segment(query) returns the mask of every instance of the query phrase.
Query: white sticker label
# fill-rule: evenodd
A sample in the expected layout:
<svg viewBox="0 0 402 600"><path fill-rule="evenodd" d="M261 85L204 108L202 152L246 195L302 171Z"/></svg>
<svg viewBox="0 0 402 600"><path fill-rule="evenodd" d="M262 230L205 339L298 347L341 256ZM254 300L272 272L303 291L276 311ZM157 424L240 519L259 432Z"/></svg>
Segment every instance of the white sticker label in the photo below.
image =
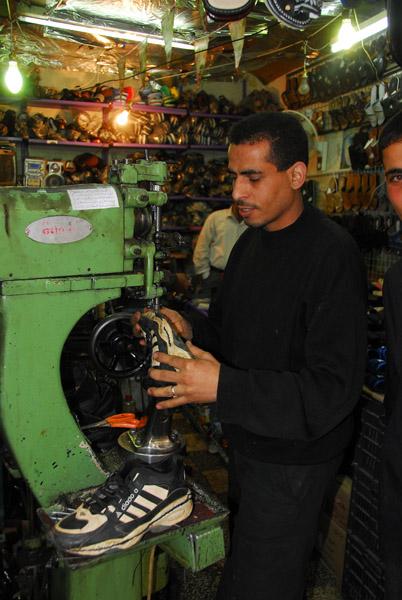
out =
<svg viewBox="0 0 402 600"><path fill-rule="evenodd" d="M115 207L119 207L119 203L117 194L114 188L110 186L105 186L101 187L89 188L75 190L69 189L68 192L71 202L72 210L82 210L103 209Z"/></svg>
<svg viewBox="0 0 402 600"><path fill-rule="evenodd" d="M84 239L92 233L93 228L90 222L84 219L72 216L66 216L61 215L57 216L49 216L30 223L25 230L26 236L37 242L48 244L63 244L75 242Z"/></svg>

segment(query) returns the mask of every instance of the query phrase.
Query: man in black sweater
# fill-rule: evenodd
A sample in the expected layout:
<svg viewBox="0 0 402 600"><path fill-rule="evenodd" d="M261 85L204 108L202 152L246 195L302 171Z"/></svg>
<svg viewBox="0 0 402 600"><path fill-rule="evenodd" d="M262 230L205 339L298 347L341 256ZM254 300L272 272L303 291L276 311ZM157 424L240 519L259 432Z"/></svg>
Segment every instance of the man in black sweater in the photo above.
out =
<svg viewBox="0 0 402 600"><path fill-rule="evenodd" d="M381 557L385 567L386 600L400 600L402 596L402 574L401 570L402 552L402 302L402 261L398 260L385 274L383 289L385 325L387 344L387 378L384 402L386 411L387 426L385 431L380 465L379 508L379 537ZM379 148L384 168L388 196L398 216L402 219L402 111L387 122L382 131L379 141Z"/></svg>
<svg viewBox="0 0 402 600"><path fill-rule="evenodd" d="M187 342L194 359L183 359L158 352L157 360L178 370L150 369L150 377L167 385L148 390L153 397L173 397L157 404L158 408L173 407L192 402L213 402L216 416L229 443L229 499L232 523L231 550L225 566L218 594L219 600L302 600L304 591L306 569L315 542L318 519L325 491L335 475L353 432L352 413L359 398L365 370L366 334L366 273L359 250L348 232L312 206L303 204L301 189L306 177L308 158L308 141L302 125L293 115L277 112L265 112L248 117L232 128L229 151L229 170L233 179L233 197L248 228L234 246L226 268L222 288L212 302L207 320L190 322L174 311L161 310L175 329ZM134 332L140 333L134 318Z"/></svg>

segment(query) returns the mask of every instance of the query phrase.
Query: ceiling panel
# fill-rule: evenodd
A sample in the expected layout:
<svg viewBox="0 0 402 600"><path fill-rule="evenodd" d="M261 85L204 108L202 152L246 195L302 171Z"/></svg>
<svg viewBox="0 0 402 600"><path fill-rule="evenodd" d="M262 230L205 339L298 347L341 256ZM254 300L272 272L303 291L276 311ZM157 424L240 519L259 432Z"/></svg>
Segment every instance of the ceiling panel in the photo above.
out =
<svg viewBox="0 0 402 600"><path fill-rule="evenodd" d="M284 26L271 14L263 1L258 1L247 17L242 56L238 70L235 69L234 53L228 23L204 19L197 0L179 0L175 2L155 0L35 0L28 1L8 0L12 20L0 12L0 45L0 61L5 65L13 45L20 65L27 68L41 67L115 74L141 78L140 43L127 40L41 26L20 21L21 16L31 16L53 18L73 23L160 34L162 18L168 13L174 11L174 38L193 43L203 37L209 36L208 51L204 77L216 80L242 77L247 73L253 74L265 85L282 74L301 67L303 63L303 44L307 39L309 52L315 48L319 59L330 53L329 43L337 34L345 10L341 0L332 0L322 4L321 17L312 21L304 31L290 29ZM147 45L146 75L168 84L175 83L175 79L195 81L195 60L194 51L173 48L169 62L162 46ZM384 10L384 1L362 0L355 12L360 23Z"/></svg>

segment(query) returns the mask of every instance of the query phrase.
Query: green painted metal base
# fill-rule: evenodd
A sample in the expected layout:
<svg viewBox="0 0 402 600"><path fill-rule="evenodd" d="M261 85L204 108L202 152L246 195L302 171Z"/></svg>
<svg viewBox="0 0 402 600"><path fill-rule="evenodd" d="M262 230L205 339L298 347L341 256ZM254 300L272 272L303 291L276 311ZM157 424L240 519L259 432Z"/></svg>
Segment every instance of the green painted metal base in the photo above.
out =
<svg viewBox="0 0 402 600"><path fill-rule="evenodd" d="M199 485L190 479L189 484L193 492L194 508L190 517L181 523L169 529L163 533L149 534L133 548L113 554L101 556L95 560L58 553L58 567L52 569L51 586L51 600L139 600L147 594L151 548L157 546L152 574L152 591L158 591L168 584L168 554L185 568L197 572L224 558L225 554L224 538L221 523L228 513L225 507L206 493ZM52 526L49 515L60 506L54 506L48 509L39 509L39 516L46 529Z"/></svg>
<svg viewBox="0 0 402 600"><path fill-rule="evenodd" d="M56 569L52 569L51 594L52 600L138 600L147 595L151 547L142 551L122 552L106 560L81 568L73 570L63 563ZM164 552L155 555L152 572L152 593L163 589L168 583L169 570L168 563L168 555Z"/></svg>

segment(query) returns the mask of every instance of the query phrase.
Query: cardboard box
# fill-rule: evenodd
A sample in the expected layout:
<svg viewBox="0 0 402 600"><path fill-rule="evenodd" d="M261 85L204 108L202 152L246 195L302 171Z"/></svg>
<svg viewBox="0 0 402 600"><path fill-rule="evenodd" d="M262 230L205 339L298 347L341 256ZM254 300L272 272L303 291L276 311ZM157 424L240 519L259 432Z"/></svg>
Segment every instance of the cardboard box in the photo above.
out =
<svg viewBox="0 0 402 600"><path fill-rule="evenodd" d="M331 487L324 500L323 511L329 519L332 519L340 525L345 531L347 528L349 511L352 485L352 480L348 475L339 474Z"/></svg>
<svg viewBox="0 0 402 600"><path fill-rule="evenodd" d="M321 513L319 524L319 531L316 546L324 563L337 578L342 581L346 540L346 531L333 519L329 519L325 513Z"/></svg>

